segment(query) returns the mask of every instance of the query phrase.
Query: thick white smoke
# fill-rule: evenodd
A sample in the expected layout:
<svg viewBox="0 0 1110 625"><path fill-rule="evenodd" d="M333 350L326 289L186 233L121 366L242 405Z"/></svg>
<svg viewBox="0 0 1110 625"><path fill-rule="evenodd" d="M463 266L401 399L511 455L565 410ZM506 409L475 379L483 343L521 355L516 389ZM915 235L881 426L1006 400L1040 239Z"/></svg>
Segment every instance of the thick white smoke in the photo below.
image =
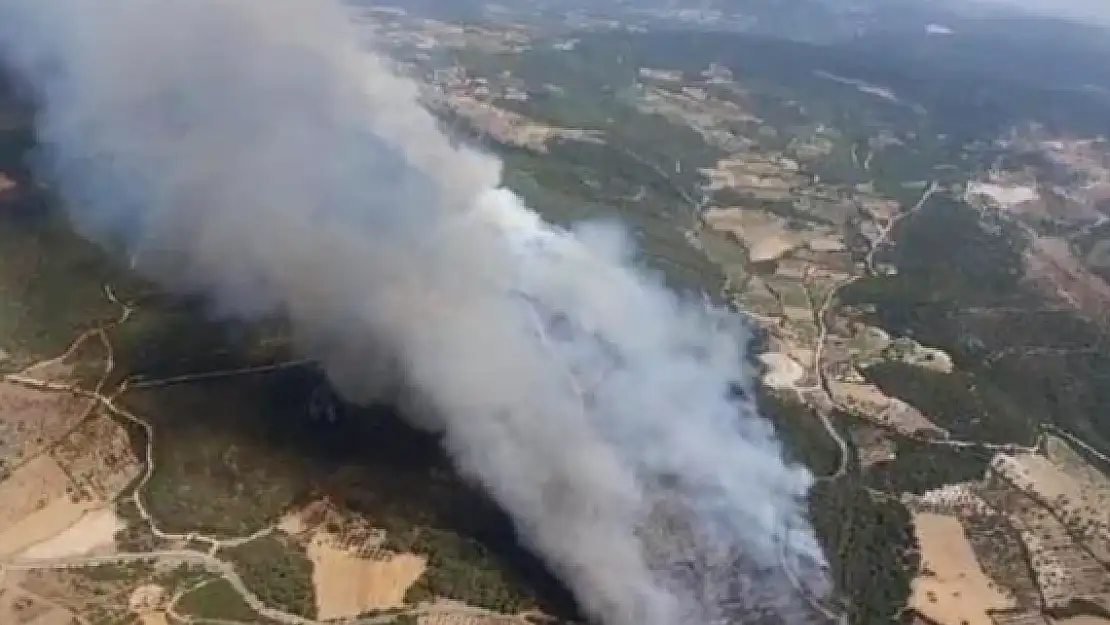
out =
<svg viewBox="0 0 1110 625"><path fill-rule="evenodd" d="M7 60L30 81L42 103L38 132L44 155L41 173L65 195L74 220L90 237L127 245L138 267L174 289L204 293L226 312L241 315L281 312L291 318L305 353L319 359L341 392L356 400L372 397L395 369L429 406L421 424L439 429L458 468L478 481L512 515L519 533L566 582L589 614L607 625L699 625L730 621L768 596L782 604L782 617L796 621L798 599L780 570L783 560L820 590L822 556L802 510L809 473L784 463L770 427L734 389L748 381L743 351L747 336L734 317L698 302L684 302L632 266L628 244L616 228L584 227L572 233L548 227L500 185L500 163L486 154L453 145L416 101L416 85L391 73L337 3L326 0L6 0L0 9L0 34Z"/></svg>

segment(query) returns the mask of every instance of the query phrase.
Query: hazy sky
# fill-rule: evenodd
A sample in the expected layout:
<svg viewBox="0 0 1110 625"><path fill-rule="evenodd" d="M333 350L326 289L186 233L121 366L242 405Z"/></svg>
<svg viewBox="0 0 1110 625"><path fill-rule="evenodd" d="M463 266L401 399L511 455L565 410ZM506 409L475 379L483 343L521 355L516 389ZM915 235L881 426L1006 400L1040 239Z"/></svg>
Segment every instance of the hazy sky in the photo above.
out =
<svg viewBox="0 0 1110 625"><path fill-rule="evenodd" d="M1001 4L1006 4L1043 14L1069 18L1089 22L1096 22L1106 25L1110 25L1110 0L978 0L982 2Z"/></svg>

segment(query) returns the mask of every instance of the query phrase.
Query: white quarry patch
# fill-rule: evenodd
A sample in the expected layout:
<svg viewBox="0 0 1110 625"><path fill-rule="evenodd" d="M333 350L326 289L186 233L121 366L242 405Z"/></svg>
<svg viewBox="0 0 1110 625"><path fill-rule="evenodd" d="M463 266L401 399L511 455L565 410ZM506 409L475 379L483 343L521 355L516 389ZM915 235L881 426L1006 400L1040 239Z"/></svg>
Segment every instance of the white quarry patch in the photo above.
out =
<svg viewBox="0 0 1110 625"><path fill-rule="evenodd" d="M1039 197L1035 188L1029 185L1005 185L987 182L972 181L968 183L966 194L968 199L984 196L1002 208L1011 208L1018 205L1035 200Z"/></svg>
<svg viewBox="0 0 1110 625"><path fill-rule="evenodd" d="M803 366L785 354L777 352L767 352L759 355L759 360L770 369L763 377L762 382L772 388L779 389L794 388L801 381L805 374L805 370Z"/></svg>

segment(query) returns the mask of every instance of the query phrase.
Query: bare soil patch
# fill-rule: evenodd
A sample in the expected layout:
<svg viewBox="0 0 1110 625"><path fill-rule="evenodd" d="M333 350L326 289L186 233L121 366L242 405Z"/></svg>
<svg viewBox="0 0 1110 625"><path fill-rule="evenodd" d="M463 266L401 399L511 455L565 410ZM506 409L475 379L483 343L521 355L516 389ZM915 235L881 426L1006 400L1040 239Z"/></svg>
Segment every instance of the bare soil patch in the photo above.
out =
<svg viewBox="0 0 1110 625"><path fill-rule="evenodd" d="M769 368L762 378L763 383L772 388L780 389L793 388L805 377L805 368L800 364L785 354L777 352L767 352L759 356L760 361Z"/></svg>

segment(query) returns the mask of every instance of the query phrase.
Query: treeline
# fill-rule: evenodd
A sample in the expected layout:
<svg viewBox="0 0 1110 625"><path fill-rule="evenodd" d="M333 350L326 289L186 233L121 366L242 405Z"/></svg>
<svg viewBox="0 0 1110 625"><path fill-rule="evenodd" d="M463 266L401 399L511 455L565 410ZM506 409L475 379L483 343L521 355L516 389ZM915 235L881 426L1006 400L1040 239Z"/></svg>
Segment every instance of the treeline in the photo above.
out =
<svg viewBox="0 0 1110 625"><path fill-rule="evenodd" d="M913 334L918 340L932 344L949 344L960 353L968 352L969 346L961 344L963 318L955 313L970 307L1010 307L1032 305L1037 301L1023 286L1022 253L1028 244L1022 234L1008 223L986 224L997 231L989 231L980 221L980 215L953 197L936 193L921 211L898 224L893 233L896 244L892 249L879 255L878 260L893 262L898 268L897 275L861 279L843 289L839 295L844 305L871 304L876 306L877 321L901 335Z"/></svg>
<svg viewBox="0 0 1110 625"><path fill-rule="evenodd" d="M946 350L966 376L961 380L924 380L925 374L903 369L914 381L898 381L888 374L883 381L903 393L926 394L924 386L936 391L937 384L966 399L969 391L976 398L966 406L980 410L980 414L957 415L954 399L939 394L920 408L969 435L982 435L992 439L1026 441L1022 433L1046 420L1083 436L1088 442L1106 452L1110 450L1110 421L1103 418L1104 407L1110 403L1110 342L1105 328L1046 296L1026 281L1021 255L1029 243L1013 224L989 220L984 224L976 211L949 198L931 202L923 211L901 222L896 231L897 244L888 256L899 268L898 275L862 279L842 291L842 302L857 306L874 305L871 321L896 335L912 336L920 342Z"/></svg>
<svg viewBox="0 0 1110 625"><path fill-rule="evenodd" d="M534 593L511 577L503 564L481 544L449 532L432 528L416 527L389 538L387 545L391 549L425 555L428 559L427 570L406 593L405 602L411 604L430 602L439 597L453 599L498 612L510 614L537 607Z"/></svg>
<svg viewBox="0 0 1110 625"><path fill-rule="evenodd" d="M761 414L765 415L770 419L783 446L787 459L805 466L816 475L821 476L831 475L838 470L841 460L839 447L826 431L821 421L812 408L802 403L795 398L775 391L760 384L756 390L756 400Z"/></svg>
<svg viewBox="0 0 1110 625"><path fill-rule="evenodd" d="M563 142L551 146L549 154L538 155L524 149L498 148L506 163L506 183L549 221L564 224L593 220L617 220L629 230L637 246L641 265L662 272L669 285L684 291L717 293L724 280L722 270L688 242L685 231L694 227L696 220L694 209L676 189L675 185L693 194L693 186L673 177L674 157L658 171L615 147L578 142Z"/></svg>
<svg viewBox="0 0 1110 625"><path fill-rule="evenodd" d="M946 373L898 361L885 361L863 369L864 376L889 396L899 398L920 410L927 418L948 431L957 439L1004 443L1031 444L1037 435L1037 420L1028 412L1026 407L1017 404L1005 393L997 389L987 380L980 380L972 373L957 371Z"/></svg>
<svg viewBox="0 0 1110 625"><path fill-rule="evenodd" d="M919 495L946 485L982 479L994 453L982 447L962 448L934 444L905 437L895 437L896 453L894 459L872 464L864 474L864 482L868 487L888 493L911 493Z"/></svg>
<svg viewBox="0 0 1110 625"><path fill-rule="evenodd" d="M888 625L901 619L911 591L911 582L919 570L920 556L909 511L897 500L874 495L853 479L818 482L811 492L811 519L820 541L830 560L831 574L837 590L844 600L849 622L855 625Z"/></svg>
<svg viewBox="0 0 1110 625"><path fill-rule="evenodd" d="M312 579L313 566L303 548L294 540L271 534L232 548L226 549L223 553L233 564L246 585L264 604L310 619L316 616L315 588Z"/></svg>
<svg viewBox="0 0 1110 625"><path fill-rule="evenodd" d="M201 586L181 596L176 606L176 611L199 620L236 621L246 623L264 623L268 624L273 622L258 615L242 598L229 582L223 579L217 579Z"/></svg>

